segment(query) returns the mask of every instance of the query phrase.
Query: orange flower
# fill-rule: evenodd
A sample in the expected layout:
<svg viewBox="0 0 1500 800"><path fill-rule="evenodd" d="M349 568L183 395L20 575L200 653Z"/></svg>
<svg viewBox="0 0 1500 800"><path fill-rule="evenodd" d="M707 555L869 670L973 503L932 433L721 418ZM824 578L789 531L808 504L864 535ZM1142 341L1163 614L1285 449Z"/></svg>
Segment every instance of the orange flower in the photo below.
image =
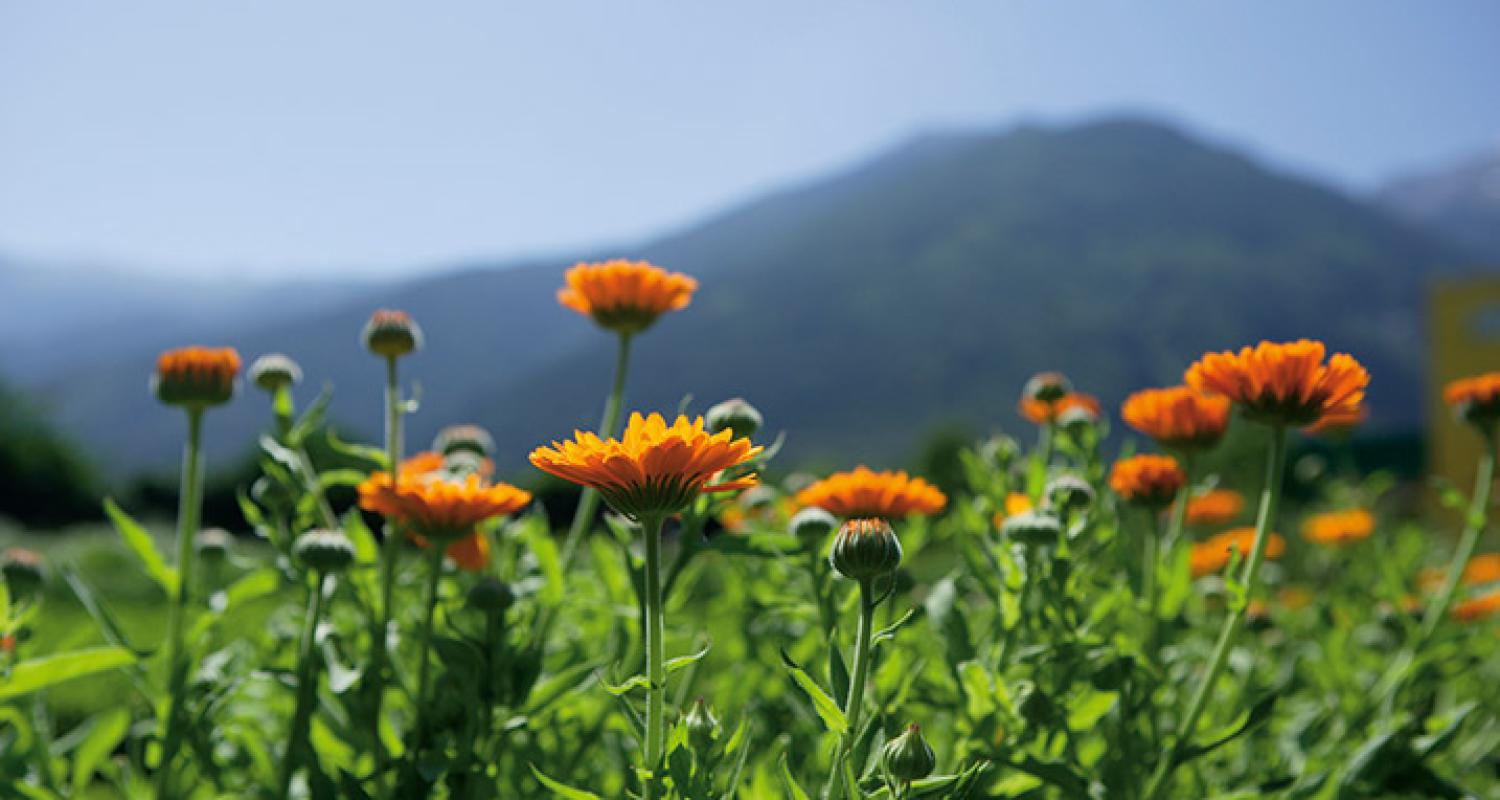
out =
<svg viewBox="0 0 1500 800"><path fill-rule="evenodd" d="M1466 566L1460 580L1461 584L1467 586L1500 582L1500 553L1488 553L1474 556ZM1417 581L1418 587L1425 592L1432 592L1441 587L1446 576L1446 571L1438 568L1426 568L1419 573Z"/></svg>
<svg viewBox="0 0 1500 800"><path fill-rule="evenodd" d="M163 352L158 358L156 371L152 379L152 389L160 401L166 404L199 409L223 404L232 397L236 378L241 366L240 357L234 349L193 346Z"/></svg>
<svg viewBox="0 0 1500 800"><path fill-rule="evenodd" d="M1226 489L1214 489L1189 499L1186 511L1186 522L1191 525L1203 525L1212 526L1226 524L1233 521L1242 513L1245 503L1243 496L1237 491Z"/></svg>
<svg viewBox="0 0 1500 800"><path fill-rule="evenodd" d="M1463 601L1454 605L1451 612L1454 618L1464 621L1473 621L1500 613L1500 590L1495 590Z"/></svg>
<svg viewBox="0 0 1500 800"><path fill-rule="evenodd" d="M558 291L557 298L562 305L584 315L592 317L602 327L624 334L633 334L646 329L663 313L682 309L688 305L697 286L696 280L682 273L672 273L643 261L612 260L598 263L581 263L568 270L565 277L567 285Z"/></svg>
<svg viewBox="0 0 1500 800"><path fill-rule="evenodd" d="M1492 421L1500 417L1500 372L1491 372L1455 380L1447 384L1444 389L1444 401L1462 416L1473 421Z"/></svg>
<svg viewBox="0 0 1500 800"><path fill-rule="evenodd" d="M1304 520L1301 531L1304 537L1318 544L1333 546L1348 544L1368 538L1373 532L1375 527L1375 518L1369 511L1362 509L1350 509L1348 510L1322 513L1313 515Z"/></svg>
<svg viewBox="0 0 1500 800"><path fill-rule="evenodd" d="M886 519L898 519L913 514L928 515L942 512L947 500L945 494L920 477L911 477L906 472L874 471L862 465L853 470L835 473L797 493L796 499L802 506L818 506L837 516L848 518L875 517Z"/></svg>
<svg viewBox="0 0 1500 800"><path fill-rule="evenodd" d="M401 474L394 487L388 472L376 472L358 487L360 508L390 517L404 526L408 534L419 541L426 539L448 542L471 535L479 524L490 518L512 514L527 506L532 497L529 492L506 484L484 485L476 474L461 480L447 480L433 473Z"/></svg>
<svg viewBox="0 0 1500 800"><path fill-rule="evenodd" d="M1366 421L1368 416L1367 410L1361 406L1353 408L1345 408L1326 414L1318 421L1304 428L1304 432L1310 435L1321 435L1335 438L1346 436Z"/></svg>
<svg viewBox="0 0 1500 800"><path fill-rule="evenodd" d="M1128 502L1149 507L1161 508L1169 504L1186 483L1186 475L1172 457L1150 454L1144 454L1117 461L1110 472L1109 484L1115 493Z"/></svg>
<svg viewBox="0 0 1500 800"><path fill-rule="evenodd" d="M1231 404L1227 397L1206 395L1185 385L1162 389L1147 389L1131 395L1122 406L1121 417L1127 424L1166 447L1178 450L1194 450L1211 448L1221 440L1228 426Z"/></svg>
<svg viewBox="0 0 1500 800"><path fill-rule="evenodd" d="M482 571L488 566L490 558L490 546L489 537L482 532L477 532L471 535L451 543L445 550L445 555L460 568L472 572Z"/></svg>
<svg viewBox="0 0 1500 800"><path fill-rule="evenodd" d="M1333 414L1346 414L1360 407L1369 381L1368 372L1348 354L1335 354L1324 364L1326 348L1320 341L1300 340L1292 343L1262 342L1254 348L1246 347L1237 352L1207 353L1186 371L1186 384L1200 391L1225 395L1241 407L1248 417L1273 424L1307 426Z"/></svg>
<svg viewBox="0 0 1500 800"><path fill-rule="evenodd" d="M1248 558L1254 543L1255 531L1254 527L1242 527L1224 531L1211 537L1204 542L1193 545L1190 559L1193 577L1219 572L1229 563L1233 552L1238 551L1242 558ZM1286 541L1277 533L1269 532L1264 555L1267 560L1277 560L1285 551Z"/></svg>
<svg viewBox="0 0 1500 800"><path fill-rule="evenodd" d="M1089 394L1071 392L1055 400L1050 401L1023 396L1018 408L1019 413L1030 422L1039 425L1054 422L1066 412L1075 408L1083 409L1097 418L1102 412L1102 407L1096 398Z"/></svg>
<svg viewBox="0 0 1500 800"><path fill-rule="evenodd" d="M547 473L599 491L604 500L618 512L635 520L682 511L698 493L743 489L755 485L754 476L711 484L721 471L749 462L763 450L746 439L734 439L732 428L713 435L705 430L704 419L679 416L670 427L659 413L645 417L633 412L621 439L602 440L595 434L576 430L574 439L535 449L530 455L531 464Z"/></svg>
<svg viewBox="0 0 1500 800"><path fill-rule="evenodd" d="M1025 494L1016 492L1010 492L1005 499L1003 510L995 512L991 521L996 528L1001 528L1005 519L1032 510L1033 506L1030 497Z"/></svg>

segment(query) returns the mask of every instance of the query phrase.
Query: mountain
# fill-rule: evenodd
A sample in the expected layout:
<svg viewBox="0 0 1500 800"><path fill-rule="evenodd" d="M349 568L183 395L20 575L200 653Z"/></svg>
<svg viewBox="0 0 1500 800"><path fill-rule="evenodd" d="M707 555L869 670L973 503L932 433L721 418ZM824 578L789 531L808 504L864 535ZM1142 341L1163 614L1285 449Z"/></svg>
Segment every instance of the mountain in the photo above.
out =
<svg viewBox="0 0 1500 800"><path fill-rule="evenodd" d="M1263 338L1318 337L1361 358L1374 372L1371 405L1377 425L1414 426L1420 412L1424 348L1420 307L1424 284L1434 271L1466 265L1467 255L1357 200L1149 120L1118 118L1065 127L924 136L849 170L758 199L655 242L619 252L697 275L701 288L688 310L665 317L637 343L627 406L671 410L690 392L696 408L742 394L763 409L770 429L787 431L789 460L896 463L933 427L953 422L1025 431L1012 409L1021 383L1036 370L1061 369L1113 407L1135 387L1179 382L1184 365L1206 349L1234 347ZM378 304L409 309L427 329L428 348L402 363L423 389L410 440L417 446L446 422L477 421L495 432L504 469L521 467L529 447L596 423L612 360L612 340L553 300L569 258L546 263L477 267L372 290L354 301L271 324L198 337L238 346L247 356L282 349L303 362L310 394L325 380L335 384L334 418L372 437L379 434L381 365L356 344L362 320ZM143 388L154 352L140 351L46 384L62 418L119 467L170 466L179 448L181 419L152 403ZM266 417L263 398L245 397L209 418L209 439L219 455L242 451Z"/></svg>
<svg viewBox="0 0 1500 800"><path fill-rule="evenodd" d="M1500 149L1435 171L1413 174L1393 181L1377 192L1376 201L1399 217L1432 230L1492 260L1500 261Z"/></svg>

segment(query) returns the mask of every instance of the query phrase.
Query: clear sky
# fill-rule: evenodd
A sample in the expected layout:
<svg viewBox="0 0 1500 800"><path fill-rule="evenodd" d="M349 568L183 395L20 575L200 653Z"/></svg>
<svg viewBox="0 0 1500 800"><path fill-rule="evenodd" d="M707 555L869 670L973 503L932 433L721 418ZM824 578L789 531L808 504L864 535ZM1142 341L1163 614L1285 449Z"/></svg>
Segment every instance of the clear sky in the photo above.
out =
<svg viewBox="0 0 1500 800"><path fill-rule="evenodd" d="M1180 120L1201 133L1248 148L1279 165L1362 191L1391 174L1500 146L1500 4L1489 0L1306 0L1101 2L1062 0L758 0L754 2L669 2L290 0L211 2L0 0L0 257L95 259L159 271L206 275L375 274L431 269L448 263L638 241L767 189L850 163L922 130L1072 119L1110 111L1140 110Z"/></svg>

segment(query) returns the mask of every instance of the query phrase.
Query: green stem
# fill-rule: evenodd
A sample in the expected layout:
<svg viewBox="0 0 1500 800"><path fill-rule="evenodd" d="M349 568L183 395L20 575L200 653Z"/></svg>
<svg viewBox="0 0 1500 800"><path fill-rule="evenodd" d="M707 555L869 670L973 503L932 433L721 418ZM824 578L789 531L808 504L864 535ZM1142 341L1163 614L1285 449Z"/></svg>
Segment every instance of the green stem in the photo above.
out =
<svg viewBox="0 0 1500 800"><path fill-rule="evenodd" d="M1439 593L1428 608L1414 649L1418 649L1434 634L1451 607L1464 572L1485 530L1494 478L1497 454L1497 437L1492 433L1486 436L1485 448L1479 460L1475 486L1462 536Z"/></svg>
<svg viewBox="0 0 1500 800"><path fill-rule="evenodd" d="M156 797L160 800L170 797L170 777L181 735L180 726L190 660L184 650L183 634L188 601L192 586L195 555L194 539L201 524L201 487L202 455L201 448L203 408L189 408L188 413L188 434L182 471L178 518L177 563L178 579L169 613L167 639L167 663L169 671L169 696L161 758L156 778Z"/></svg>
<svg viewBox="0 0 1500 800"><path fill-rule="evenodd" d="M441 576L444 548L440 542L430 541L428 545L429 555L429 573L425 599L425 617L421 633L419 652L419 677L416 698L417 707L415 755L420 759L420 751L426 742L428 732L426 723L428 708L431 702L428 696L430 677L430 653L438 594L439 580Z"/></svg>
<svg viewBox="0 0 1500 800"><path fill-rule="evenodd" d="M281 765L278 798L284 800L289 796L290 784L299 758L306 744L313 705L317 678L316 663L313 654L317 629L322 613L327 574L319 572L315 580L313 590L309 598L299 645L298 660L296 668L297 682L297 693L287 746Z"/></svg>
<svg viewBox="0 0 1500 800"><path fill-rule="evenodd" d="M621 333L618 337L617 357L611 391L607 398L598 434L602 439L613 438L617 433L629 360L631 333ZM561 553L561 564L564 574L570 568L585 535L591 526L598 507L599 495L593 488L585 488L581 493L578 505Z"/></svg>
<svg viewBox="0 0 1500 800"><path fill-rule="evenodd" d="M1192 459L1185 456L1181 459L1185 476L1183 486L1174 505L1165 535L1158 537L1158 523L1156 514L1150 515L1145 550L1145 573L1143 581L1143 591L1148 615L1148 638L1143 652L1154 658L1160 633L1160 621L1158 617L1159 599L1157 587L1157 576L1161 566L1161 555L1165 554L1169 564L1174 563L1172 558L1176 544L1180 538L1185 526L1187 508L1192 495L1194 472Z"/></svg>
<svg viewBox="0 0 1500 800"><path fill-rule="evenodd" d="M1244 621L1249 599L1254 590L1257 576L1264 559L1266 546L1279 505L1287 452L1287 436L1285 426L1278 424L1273 428L1260 500L1254 541L1243 579L1244 602L1231 604L1207 669L1192 698L1188 710L1177 729L1171 747L1161 758L1142 796L1144 800L1154 800L1159 794L1191 739L1217 679L1225 666L1233 642Z"/></svg>
<svg viewBox="0 0 1500 800"><path fill-rule="evenodd" d="M645 768L650 774L645 787L645 800L655 800L660 777L657 773L664 754L665 730L664 697L666 688L664 628L664 612L661 589L661 536L664 519L658 515L641 519L645 540L645 603L646 613L644 637L646 652L646 668L648 685L646 729Z"/></svg>
<svg viewBox="0 0 1500 800"><path fill-rule="evenodd" d="M870 648L876 604L872 580L866 579L859 582L860 602L860 612L853 655L853 666L848 693L844 706L846 721L845 731L841 736L824 793L825 800L836 800L844 791L846 764L855 740L858 735L870 661Z"/></svg>
<svg viewBox="0 0 1500 800"><path fill-rule="evenodd" d="M388 518L384 527L380 568L381 600L376 628L373 632L370 695L373 745L378 774L384 771L387 761L387 755L381 737L382 709L388 665L388 638L393 609L394 578L399 547L395 521ZM385 432L387 465L393 488L399 480L400 464L403 450L401 436L401 402L396 357L387 357L385 396L386 415Z"/></svg>

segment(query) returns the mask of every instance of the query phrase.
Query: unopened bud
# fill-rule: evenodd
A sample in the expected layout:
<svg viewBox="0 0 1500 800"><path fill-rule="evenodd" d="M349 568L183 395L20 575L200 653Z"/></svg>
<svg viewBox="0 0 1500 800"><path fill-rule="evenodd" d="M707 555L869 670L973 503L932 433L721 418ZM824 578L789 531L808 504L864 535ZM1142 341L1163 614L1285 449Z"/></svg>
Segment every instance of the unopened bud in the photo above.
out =
<svg viewBox="0 0 1500 800"><path fill-rule="evenodd" d="M700 696L683 719L686 730L689 746L700 756L708 755L712 747L718 730L718 723L704 700Z"/></svg>
<svg viewBox="0 0 1500 800"><path fill-rule="evenodd" d="M493 454L495 446L492 436L482 427L472 424L458 424L443 428L434 440L432 449L442 455L449 456L461 451L471 452L483 458Z"/></svg>
<svg viewBox="0 0 1500 800"><path fill-rule="evenodd" d="M288 356L279 353L263 355L254 361L249 370L249 377L258 388L273 394L282 389L294 386L302 380L302 372L298 364Z"/></svg>
<svg viewBox="0 0 1500 800"><path fill-rule="evenodd" d="M848 520L839 530L830 553L830 564L839 574L852 580L867 581L893 573L900 565L903 553L898 538L889 523L882 519L869 518Z"/></svg>
<svg viewBox="0 0 1500 800"><path fill-rule="evenodd" d="M508 584L494 577L486 577L471 588L467 594L467 603L471 607L489 614L503 614L510 606L514 599L514 593Z"/></svg>
<svg viewBox="0 0 1500 800"><path fill-rule="evenodd" d="M9 548L0 559L0 573L3 577L10 595L15 598L25 597L36 593L42 586L44 579L43 558L36 552L20 548Z"/></svg>
<svg viewBox="0 0 1500 800"><path fill-rule="evenodd" d="M382 309L374 312L365 325L362 336L365 347L373 353L386 358L397 358L409 354L422 347L423 339L421 328L405 311Z"/></svg>
<svg viewBox="0 0 1500 800"><path fill-rule="evenodd" d="M885 770L898 781L909 782L921 779L931 774L937 765L934 752L921 733L918 725L912 723L902 734L887 742L883 749L882 756Z"/></svg>
<svg viewBox="0 0 1500 800"><path fill-rule="evenodd" d="M312 530L299 535L293 546L293 553L297 560L316 572L325 573L338 572L348 567L355 559L355 550L347 535L338 530Z"/></svg>
<svg viewBox="0 0 1500 800"><path fill-rule="evenodd" d="M717 433L727 429L732 431L733 438L748 438L758 431L763 423L763 415L752 405L742 398L734 398L722 402L710 408L706 416L706 424L712 432Z"/></svg>
<svg viewBox="0 0 1500 800"><path fill-rule="evenodd" d="M838 527L838 521L831 513L821 507L811 506L798 511L789 521L789 532L806 547L811 548L818 546Z"/></svg>
<svg viewBox="0 0 1500 800"><path fill-rule="evenodd" d="M1035 375L1026 382L1023 389L1023 396L1028 399L1039 402L1049 404L1054 403L1072 391L1072 386L1069 380L1061 374L1056 372L1043 372Z"/></svg>
<svg viewBox="0 0 1500 800"><path fill-rule="evenodd" d="M1038 512L1033 510L1014 515L1005 519L1001 529L1004 536L1029 547L1057 545L1061 532L1061 523L1054 515Z"/></svg>

